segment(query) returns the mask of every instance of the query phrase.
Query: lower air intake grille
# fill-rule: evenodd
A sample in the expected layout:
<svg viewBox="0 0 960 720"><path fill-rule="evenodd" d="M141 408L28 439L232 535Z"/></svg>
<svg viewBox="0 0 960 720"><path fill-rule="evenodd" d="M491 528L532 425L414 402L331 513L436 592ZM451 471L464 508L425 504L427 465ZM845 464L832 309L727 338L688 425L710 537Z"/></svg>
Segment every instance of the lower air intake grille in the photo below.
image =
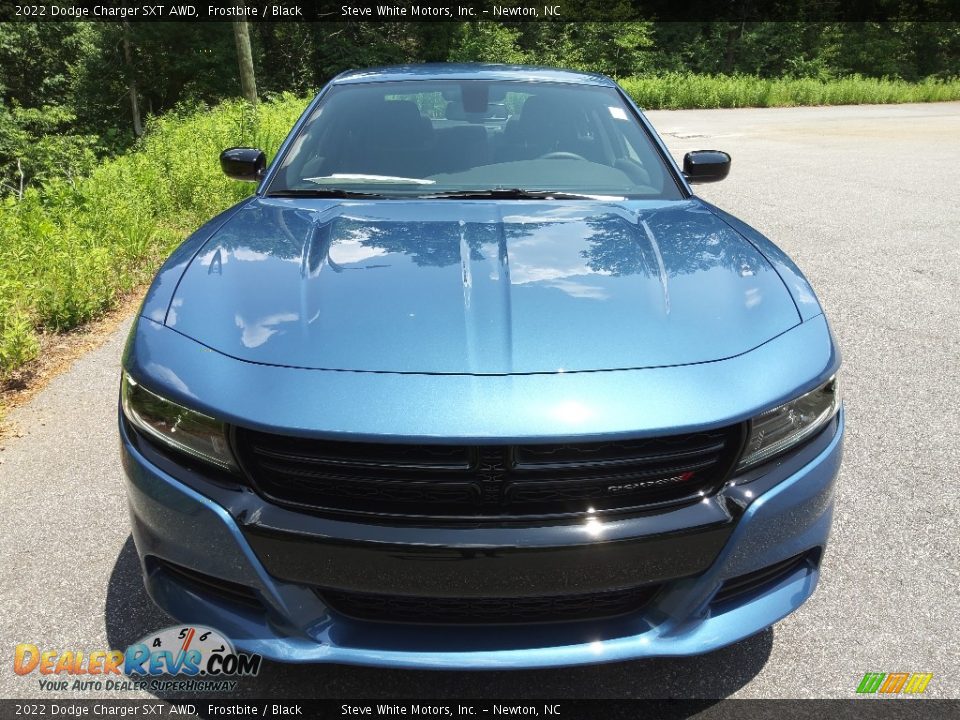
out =
<svg viewBox="0 0 960 720"><path fill-rule="evenodd" d="M802 566L810 564L807 562L815 559L816 549L790 558L749 573L726 580L713 598L712 603L721 603L738 596L773 586Z"/></svg>
<svg viewBox="0 0 960 720"><path fill-rule="evenodd" d="M189 569L159 558L151 557L151 564L159 567L172 579L182 585L206 595L213 594L227 600L260 609L263 607L254 591L248 587Z"/></svg>
<svg viewBox="0 0 960 720"><path fill-rule="evenodd" d="M725 479L739 450L742 430L740 425L712 431L664 437L588 443L465 446L353 443L284 436L236 428L234 439L237 452L253 486L264 496L279 503L324 512L373 515L484 520L497 520L548 515L568 515L646 507L698 498L716 490Z"/></svg>
<svg viewBox="0 0 960 720"><path fill-rule="evenodd" d="M612 617L631 613L641 609L653 596L660 586L647 586L633 589L573 595L501 598L434 598L384 595L325 590L316 591L323 601L338 613L354 618L371 621L420 623L425 624L503 624L589 620Z"/></svg>

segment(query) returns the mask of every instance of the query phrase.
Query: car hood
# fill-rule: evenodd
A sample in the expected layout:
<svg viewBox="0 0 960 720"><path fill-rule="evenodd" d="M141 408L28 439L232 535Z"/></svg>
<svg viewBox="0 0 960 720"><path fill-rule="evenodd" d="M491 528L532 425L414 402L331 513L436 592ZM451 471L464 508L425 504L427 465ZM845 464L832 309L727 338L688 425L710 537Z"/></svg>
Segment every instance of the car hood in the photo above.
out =
<svg viewBox="0 0 960 720"><path fill-rule="evenodd" d="M255 198L226 222L189 264L173 296L165 324L215 350L249 362L307 368L379 372L480 374L569 372L679 365L724 359L749 351L801 322L799 314L781 279L763 255L697 200L651 203L456 200L336 201Z"/></svg>

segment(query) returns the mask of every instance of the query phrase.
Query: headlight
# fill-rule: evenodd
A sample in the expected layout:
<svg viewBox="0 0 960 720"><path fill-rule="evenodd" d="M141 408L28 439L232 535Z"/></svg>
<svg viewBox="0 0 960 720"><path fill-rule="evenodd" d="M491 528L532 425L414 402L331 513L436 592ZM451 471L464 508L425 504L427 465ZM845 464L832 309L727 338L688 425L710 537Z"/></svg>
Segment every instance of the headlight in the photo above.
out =
<svg viewBox="0 0 960 720"><path fill-rule="evenodd" d="M124 415L138 430L170 447L223 468L233 470L236 466L227 442L225 425L215 419L172 402L146 389L124 372L122 376L121 401Z"/></svg>
<svg viewBox="0 0 960 720"><path fill-rule="evenodd" d="M838 379L834 376L820 387L797 398L753 418L750 424L749 437L736 470L740 471L770 459L804 441L826 425L839 412L841 397Z"/></svg>

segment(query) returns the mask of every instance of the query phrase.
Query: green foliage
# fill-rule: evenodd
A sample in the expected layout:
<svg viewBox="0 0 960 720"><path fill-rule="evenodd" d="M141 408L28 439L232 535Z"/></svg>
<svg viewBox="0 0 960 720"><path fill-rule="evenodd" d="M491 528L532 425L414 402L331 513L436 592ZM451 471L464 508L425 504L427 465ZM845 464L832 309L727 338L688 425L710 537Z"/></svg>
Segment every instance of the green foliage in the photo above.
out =
<svg viewBox="0 0 960 720"><path fill-rule="evenodd" d="M519 46L520 31L513 27L492 23L473 23L460 26L448 59L453 62L467 62L474 61L494 63L521 64L531 61L529 57Z"/></svg>
<svg viewBox="0 0 960 720"><path fill-rule="evenodd" d="M19 193L21 184L25 187L34 182L55 178L74 178L89 171L95 163L99 140L95 134L78 131L72 103L72 67L70 62L90 40L90 28L84 23L0 23L0 155L0 194Z"/></svg>
<svg viewBox="0 0 960 720"><path fill-rule="evenodd" d="M182 103L214 103L240 94L237 63L231 23L144 23L130 23L128 30L133 64L127 65L123 52L122 29L119 23L92 23L87 41L79 47L71 71L72 102L81 128L104 131L114 127L121 132L113 138L115 150L123 149L134 141L128 84L131 79L136 83L141 111L144 115L163 113Z"/></svg>
<svg viewBox="0 0 960 720"><path fill-rule="evenodd" d="M0 90L3 98L16 100L16 104L25 107L65 104L71 94L72 76L72 65L89 39L92 23L54 22L2 22L0 26L0 76L3 86Z"/></svg>
<svg viewBox="0 0 960 720"><path fill-rule="evenodd" d="M231 181L219 171L218 154L225 147L244 144L261 146L272 156L306 103L306 99L284 95L260 104L256 110L238 100L189 114L179 111L151 120L146 133L134 150L100 165L88 175L71 183L59 179L27 190L20 201L8 196L0 205L0 381L39 351L35 333L38 328L65 330L92 319L111 307L121 294L149 280L160 262L187 234L215 214L248 195L253 186Z"/></svg>
<svg viewBox="0 0 960 720"><path fill-rule="evenodd" d="M834 80L822 80L814 78L786 78L768 79L745 75L705 75L675 72L648 76L623 78L618 81L642 108L649 109L768 107L784 107L806 105L874 104L943 101L960 99L960 79L945 81L931 78L918 83L910 83L902 80L866 78L856 75Z"/></svg>
<svg viewBox="0 0 960 720"><path fill-rule="evenodd" d="M7 192L19 194L21 186L25 187L34 182L42 182L60 178L70 181L89 172L96 165L98 140L95 135L74 134L68 131L76 117L63 106L45 106L41 108L27 108L15 107L8 111L0 100L0 183Z"/></svg>
<svg viewBox="0 0 960 720"><path fill-rule="evenodd" d="M7 312L0 316L0 382L5 380L10 371L25 364L36 357L39 352L39 344L33 330L33 326L28 315L20 310L10 308ZM2 418L2 406L0 406L0 421Z"/></svg>
<svg viewBox="0 0 960 720"><path fill-rule="evenodd" d="M607 22L574 23L525 23L505 24L484 22L459 25L452 40L447 60L459 62L474 61L540 65L571 68L614 75L632 74L650 69L653 22ZM612 19L631 12L627 3L615 1L604 6L601 11Z"/></svg>
<svg viewBox="0 0 960 720"><path fill-rule="evenodd" d="M653 39L657 67L663 71L691 72L701 74L744 74L770 78L786 76L813 76L823 79L857 74L875 78L889 77L913 81L932 76L946 78L960 76L960 22L796 22L765 22L653 23Z"/></svg>

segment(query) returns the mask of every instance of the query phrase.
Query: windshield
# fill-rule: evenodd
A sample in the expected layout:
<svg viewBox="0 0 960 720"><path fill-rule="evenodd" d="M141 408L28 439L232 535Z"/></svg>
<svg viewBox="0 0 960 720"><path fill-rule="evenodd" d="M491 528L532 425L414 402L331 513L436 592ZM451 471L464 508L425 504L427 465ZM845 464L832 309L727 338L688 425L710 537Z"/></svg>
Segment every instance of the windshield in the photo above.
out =
<svg viewBox="0 0 960 720"><path fill-rule="evenodd" d="M680 199L680 189L642 126L614 88L537 82L471 80L467 81L414 81L340 85L332 87L288 148L267 194L417 196L535 196L553 193L566 197L587 196Z"/></svg>

